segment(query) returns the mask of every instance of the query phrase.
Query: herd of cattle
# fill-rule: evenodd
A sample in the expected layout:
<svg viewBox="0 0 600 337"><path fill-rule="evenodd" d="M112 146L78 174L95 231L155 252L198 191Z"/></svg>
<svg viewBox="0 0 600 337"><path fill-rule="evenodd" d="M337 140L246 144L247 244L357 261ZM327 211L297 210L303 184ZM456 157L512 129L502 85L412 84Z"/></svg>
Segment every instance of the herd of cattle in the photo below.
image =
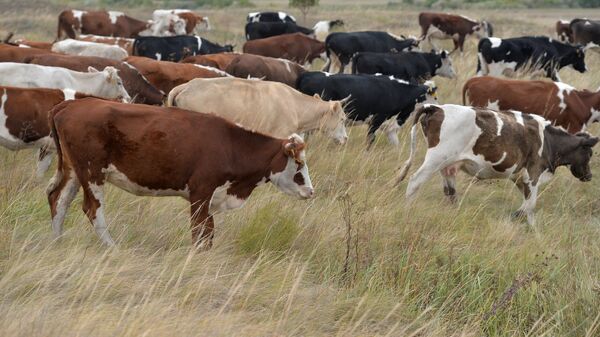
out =
<svg viewBox="0 0 600 337"><path fill-rule="evenodd" d="M423 32L420 37L403 37L380 31L330 32L331 28L345 24L342 20L320 21L312 28L300 27L292 16L282 12L258 12L247 15L243 53L235 53L231 45L222 46L193 34L211 27L207 18L188 10L156 10L149 21L136 20L120 12L66 10L59 14L57 38L53 43L6 38L0 46L0 145L12 150L38 148L38 175L46 172L55 153L58 158L57 170L47 189L54 234L61 235L67 209L80 188L84 191L83 209L103 243L113 245L103 213L103 187L106 181L137 195L185 197L191 203L192 239L197 246L211 247L215 213L241 207L256 186L269 181L286 194L310 199L314 194L305 159L305 141L298 135L320 130L341 145L347 141L346 124L368 122L367 147L372 144L379 129L397 146L397 131L414 114L409 158L399 173L397 181L404 179L416 153L417 123L421 124L428 146L424 162L410 179L406 193L409 198L438 171L443 176L445 194L452 202L456 199L455 177L459 169L480 179L511 178L523 194L524 202L513 216L524 216L532 224L538 189L561 166L568 166L576 179L590 181L592 148L600 140L585 133L585 127L600 119L600 92L580 90L559 81L558 71L566 65L585 73L585 51L600 44L600 22L583 19L557 24L557 34L564 42L541 36L497 39L490 22L473 20L463 16L439 13L420 13L418 20ZM463 45L468 36L479 37L477 74L462 87L463 105L437 104L435 76L456 78L451 57L462 57ZM554 81L530 81L499 78L525 69L542 74ZM454 51L439 51L435 40L453 39ZM309 65L318 57L326 61L323 71L307 71ZM425 40L433 50L422 51Z"/></svg>

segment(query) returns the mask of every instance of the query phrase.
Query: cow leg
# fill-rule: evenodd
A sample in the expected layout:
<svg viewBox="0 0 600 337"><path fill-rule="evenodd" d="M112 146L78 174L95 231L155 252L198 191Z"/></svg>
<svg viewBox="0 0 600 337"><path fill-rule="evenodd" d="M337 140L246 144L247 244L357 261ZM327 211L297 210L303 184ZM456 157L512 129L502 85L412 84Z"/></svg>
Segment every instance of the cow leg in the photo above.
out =
<svg viewBox="0 0 600 337"><path fill-rule="evenodd" d="M52 223L52 228L54 233L57 237L62 235L64 221L68 209L79 189L80 184L75 174L71 168L64 164L61 169L59 168L51 180L47 189L47 194L51 213Z"/></svg>
<svg viewBox="0 0 600 337"><path fill-rule="evenodd" d="M212 240L214 236L214 221L213 217L209 212L210 200L213 193L205 193L199 196L197 195L190 197L191 207L191 222L192 240L197 249L201 250L210 249L212 246Z"/></svg>
<svg viewBox="0 0 600 337"><path fill-rule="evenodd" d="M399 141L397 133L400 129L400 126L396 118L392 118L384 122L382 126L382 130L386 135L388 139L388 140L392 145L397 146L399 145Z"/></svg>
<svg viewBox="0 0 600 337"><path fill-rule="evenodd" d="M330 71L331 61L331 57L328 57L322 69L323 72L328 72Z"/></svg>
<svg viewBox="0 0 600 337"><path fill-rule="evenodd" d="M386 120L386 116L382 114L376 114L372 119L370 122L367 135L367 150L370 149L375 140L375 134L376 132L382 125Z"/></svg>
<svg viewBox="0 0 600 337"><path fill-rule="evenodd" d="M426 154L425 159L423 163L419 169L412 175L409 181L406 193L406 198L410 200L414 198L415 194L422 184L429 180L432 175L436 172L440 171L444 167L447 161L446 157L448 157L443 153L439 153L439 151L432 150L428 150Z"/></svg>
<svg viewBox="0 0 600 337"><path fill-rule="evenodd" d="M37 156L38 157L37 168L36 174L38 178L42 178L46 172L47 172L52 161L52 153L46 146L42 146L44 147L39 148Z"/></svg>
<svg viewBox="0 0 600 337"><path fill-rule="evenodd" d="M455 186L456 182L456 174L459 168L455 165L450 165L440 171L443 178L443 183L444 193L449 199L451 203L456 203L456 190Z"/></svg>
<svg viewBox="0 0 600 337"><path fill-rule="evenodd" d="M530 182L526 183L521 181L521 188L518 183L517 185L522 192L524 196L524 200L520 208L512 214L512 218L518 218L526 216L527 220L530 225L534 225L535 221L534 215L534 211L536 204L537 198L538 186L534 185Z"/></svg>
<svg viewBox="0 0 600 337"><path fill-rule="evenodd" d="M96 233L104 244L108 246L114 246L115 244L109 233L105 219L103 209L103 182L99 185L88 182L83 184L84 199L82 207L84 212L92 223Z"/></svg>

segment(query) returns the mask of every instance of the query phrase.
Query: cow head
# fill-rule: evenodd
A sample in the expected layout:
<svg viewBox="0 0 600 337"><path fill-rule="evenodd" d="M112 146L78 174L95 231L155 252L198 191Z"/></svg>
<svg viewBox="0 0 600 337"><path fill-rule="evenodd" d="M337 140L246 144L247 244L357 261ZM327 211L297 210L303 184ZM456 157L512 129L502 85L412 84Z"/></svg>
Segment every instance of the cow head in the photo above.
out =
<svg viewBox="0 0 600 337"><path fill-rule="evenodd" d="M305 144L303 140L300 136L293 134L286 140L282 140L282 151L286 161L285 167L281 168L271 168L272 171L269 176L269 180L279 189L286 194L306 199L314 197L314 191L305 161Z"/></svg>
<svg viewBox="0 0 600 337"><path fill-rule="evenodd" d="M235 45L227 44L223 46L224 52L233 52L235 47Z"/></svg>
<svg viewBox="0 0 600 337"><path fill-rule="evenodd" d="M105 93L106 97L114 98L123 102L127 103L131 101L131 98L125 88L123 84L122 80L118 74L118 70L111 66L107 66L102 72L105 78L108 85ZM93 73L97 73L99 72L95 67L88 67L88 72Z"/></svg>
<svg viewBox="0 0 600 337"><path fill-rule="evenodd" d="M436 104L438 103L437 96L437 90L438 90L437 86L434 81L426 81L423 85L427 87L425 94L425 97L423 103L426 104Z"/></svg>
<svg viewBox="0 0 600 337"><path fill-rule="evenodd" d="M583 73L587 71L587 68L585 62L585 51L583 46L578 45L572 48L571 52L561 60L561 65L571 65L577 72Z"/></svg>
<svg viewBox="0 0 600 337"><path fill-rule="evenodd" d="M565 149L563 156L560 160L562 165L568 165L572 174L581 181L591 181L592 175L589 164L592 154L592 149L598 142L600 138L591 136L587 133L581 132L573 136L576 140L573 145L569 146L569 149ZM558 146L565 146L564 143Z"/></svg>
<svg viewBox="0 0 600 337"><path fill-rule="evenodd" d="M344 26L344 21L342 20L334 20L329 22L330 29L332 29L337 26L338 27Z"/></svg>
<svg viewBox="0 0 600 337"><path fill-rule="evenodd" d="M439 54L441 63L440 67L436 69L435 74L436 75L438 75L442 77L451 78L455 78L456 74L452 64L452 61L450 57L448 52L444 50Z"/></svg>
<svg viewBox="0 0 600 337"><path fill-rule="evenodd" d="M211 29L209 18L205 16L197 16L198 20L198 23L196 27L194 28L206 31L210 31Z"/></svg>
<svg viewBox="0 0 600 337"><path fill-rule="evenodd" d="M347 142L348 136L346 131L345 124L347 118L343 108L343 104L342 101L332 101L328 102L329 106L329 110L323 116L320 122L320 128L327 132L328 136L334 139L336 143L343 145ZM320 99L319 95L315 93L315 98Z"/></svg>
<svg viewBox="0 0 600 337"><path fill-rule="evenodd" d="M480 39L484 38L491 37L490 31L489 30L491 26L488 22L484 21L482 21L472 26L472 31L475 36Z"/></svg>

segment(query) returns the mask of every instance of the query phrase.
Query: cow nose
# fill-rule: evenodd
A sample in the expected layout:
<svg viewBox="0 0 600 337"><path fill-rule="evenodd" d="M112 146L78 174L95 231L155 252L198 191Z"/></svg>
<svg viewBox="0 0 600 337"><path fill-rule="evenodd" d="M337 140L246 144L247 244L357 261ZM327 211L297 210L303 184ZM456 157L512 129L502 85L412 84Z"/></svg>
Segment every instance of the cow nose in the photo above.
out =
<svg viewBox="0 0 600 337"><path fill-rule="evenodd" d="M344 145L346 144L348 140L348 136L343 136L345 137L339 138L337 139L337 143L340 145Z"/></svg>
<svg viewBox="0 0 600 337"><path fill-rule="evenodd" d="M302 197L305 199L310 199L314 197L314 189L312 188L306 188L304 192L303 190Z"/></svg>

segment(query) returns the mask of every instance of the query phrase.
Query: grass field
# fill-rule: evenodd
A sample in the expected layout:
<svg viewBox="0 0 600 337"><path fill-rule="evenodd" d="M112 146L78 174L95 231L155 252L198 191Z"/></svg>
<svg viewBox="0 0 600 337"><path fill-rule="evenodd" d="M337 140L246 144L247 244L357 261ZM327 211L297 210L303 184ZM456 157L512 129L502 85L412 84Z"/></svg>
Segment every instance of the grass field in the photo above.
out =
<svg viewBox="0 0 600 337"><path fill-rule="evenodd" d="M57 241L52 235L45 189L53 169L41 180L34 177L34 151L11 152L0 147L0 336L600 336L600 161L597 156L591 160L595 177L590 183L579 183L564 167L542 191L538 201L536 226L511 221L508 215L522 203L520 194L510 181L473 182L461 174L457 183L459 202L452 206L444 200L440 176L429 181L412 207L405 206L405 182L397 189L390 187L395 171L408 155L408 128L401 129L401 147L393 148L381 134L371 152L365 150L366 127L350 128L350 143L340 148L319 134L309 140L308 163L318 197L309 201L294 200L265 185L257 189L243 209L216 216L216 236L211 251L195 252L191 246L188 203L178 198L140 198L112 187L106 190L106 215L119 248L103 248L81 210L81 194L74 202L67 219L65 236ZM356 1L345 7L329 1L308 19L344 18L347 30L376 29L402 34L418 34L417 11L361 5ZM600 11L564 10L464 11L460 13L492 21L499 37L552 33L555 20L577 16L600 17ZM56 17L62 7L35 3L28 5L16 3L0 19L0 34L14 30L19 37L51 41L55 35ZM216 29L205 36L218 42L234 42L241 49L244 18L249 9L204 10ZM475 71L475 40L468 40L466 53L453 55L458 80L437 79L441 103L460 103L460 87ZM562 80L577 87L596 90L600 84L600 55L591 51L587 58L590 73L580 74L568 69L561 71ZM138 17L148 17L151 9L120 8ZM422 161L425 141L420 135L416 165ZM256 2L265 9L270 2ZM596 125L589 131L599 134Z"/></svg>

